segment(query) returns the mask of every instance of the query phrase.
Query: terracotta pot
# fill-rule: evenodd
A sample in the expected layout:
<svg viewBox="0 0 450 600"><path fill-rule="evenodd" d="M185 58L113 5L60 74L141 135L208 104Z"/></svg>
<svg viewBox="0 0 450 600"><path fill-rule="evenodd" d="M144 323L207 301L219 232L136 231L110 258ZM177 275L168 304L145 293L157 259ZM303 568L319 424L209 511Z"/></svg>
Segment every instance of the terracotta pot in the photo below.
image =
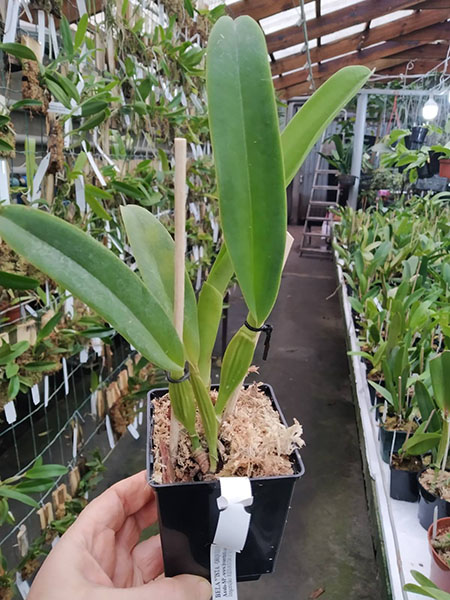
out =
<svg viewBox="0 0 450 600"><path fill-rule="evenodd" d="M431 544L431 540L433 527L432 523L428 529L428 537L429 549L432 557L430 573L430 579L442 590L450 594L450 569L446 563L441 559ZM448 517L437 520L437 534L438 534L446 529L450 529L450 517Z"/></svg>
<svg viewBox="0 0 450 600"><path fill-rule="evenodd" d="M450 159L442 159L440 160L439 169L439 173L440 177L443 177L450 178Z"/></svg>

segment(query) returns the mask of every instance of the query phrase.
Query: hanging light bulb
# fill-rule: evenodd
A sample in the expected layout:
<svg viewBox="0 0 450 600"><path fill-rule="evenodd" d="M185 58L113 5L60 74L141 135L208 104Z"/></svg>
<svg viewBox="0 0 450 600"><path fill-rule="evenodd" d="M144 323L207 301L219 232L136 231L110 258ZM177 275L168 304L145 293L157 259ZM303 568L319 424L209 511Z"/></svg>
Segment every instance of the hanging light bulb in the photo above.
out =
<svg viewBox="0 0 450 600"><path fill-rule="evenodd" d="M435 119L438 113L439 109L438 105L431 95L427 101L424 105L422 109L422 115L424 119L429 121Z"/></svg>

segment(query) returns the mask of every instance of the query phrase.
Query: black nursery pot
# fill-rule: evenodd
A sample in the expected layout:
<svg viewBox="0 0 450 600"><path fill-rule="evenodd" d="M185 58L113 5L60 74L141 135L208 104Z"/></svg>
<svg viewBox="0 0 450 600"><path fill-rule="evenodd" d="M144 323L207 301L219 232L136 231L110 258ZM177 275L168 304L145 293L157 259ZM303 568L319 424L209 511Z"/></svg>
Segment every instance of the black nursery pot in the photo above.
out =
<svg viewBox="0 0 450 600"><path fill-rule="evenodd" d="M147 471L149 483L155 491L158 505L159 525L163 554L165 575L170 577L185 573L202 576L210 579L210 547L214 538L219 515L217 500L220 495L220 480L157 484L152 481L153 471L153 410L152 399L161 397L167 393L168 388L152 390L148 395L147 406L148 429L147 436ZM284 529L295 482L304 474L304 466L298 451L294 451L291 458L294 473L291 475L250 479L254 503L247 509L251 514L250 526L246 542L242 552L236 554L237 581L257 580L263 574L272 572ZM273 406L279 415L282 423L286 423L271 386L263 384L259 387L271 400ZM218 389L219 385L213 385L211 389Z"/></svg>
<svg viewBox="0 0 450 600"><path fill-rule="evenodd" d="M411 142L421 144L421 146L424 142L428 132L428 129L424 127L416 126L412 127L410 136Z"/></svg>
<svg viewBox="0 0 450 600"><path fill-rule="evenodd" d="M417 502L419 496L418 481L418 472L398 469L390 465L390 497L397 500L412 502Z"/></svg>
<svg viewBox="0 0 450 600"><path fill-rule="evenodd" d="M443 499L431 493L422 486L419 480L421 473L419 473L418 476L419 502L419 506L418 515L420 524L424 529L428 530L433 521L435 507L438 506L438 511L437 518L440 519L446 517L450 517L450 503Z"/></svg>
<svg viewBox="0 0 450 600"><path fill-rule="evenodd" d="M383 426L380 426L380 447L382 460L389 465L390 460L391 448L393 453L397 453L399 451L406 439L407 433L406 431L396 431L395 440L393 448L392 447L394 432L390 430L386 430Z"/></svg>
<svg viewBox="0 0 450 600"><path fill-rule="evenodd" d="M355 183L356 179L356 175L345 174L341 174L339 175L338 176L338 180L340 184L343 188L347 188L352 187Z"/></svg>

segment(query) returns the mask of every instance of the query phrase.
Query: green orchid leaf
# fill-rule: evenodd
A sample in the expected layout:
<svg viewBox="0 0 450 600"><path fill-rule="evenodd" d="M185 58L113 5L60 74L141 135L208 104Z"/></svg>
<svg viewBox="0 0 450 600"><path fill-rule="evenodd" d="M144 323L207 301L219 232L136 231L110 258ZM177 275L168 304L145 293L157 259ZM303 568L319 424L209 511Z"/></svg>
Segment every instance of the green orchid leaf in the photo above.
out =
<svg viewBox="0 0 450 600"><path fill-rule="evenodd" d="M147 287L152 291L159 301L169 319L173 320L174 308L174 260L175 244L170 234L157 218L147 210L141 207L133 205L129 205L121 208L122 215L130 244L139 269L139 273ZM184 342L188 360L197 365L199 354L199 333L196 300L194 290L187 274L185 278L185 289Z"/></svg>
<svg viewBox="0 0 450 600"><path fill-rule="evenodd" d="M23 493L16 490L15 487L11 487L6 485L0 484L0 497L2 497L16 500L24 504L37 508L40 506L34 499L27 495Z"/></svg>
<svg viewBox="0 0 450 600"><path fill-rule="evenodd" d="M14 150L14 147L3 139L0 139L0 152L10 152Z"/></svg>
<svg viewBox="0 0 450 600"><path fill-rule="evenodd" d="M67 469L65 466L57 464L34 464L25 474L26 478L31 479L46 479L58 477L67 473Z"/></svg>
<svg viewBox="0 0 450 600"><path fill-rule="evenodd" d="M302 107L291 120L281 134L282 145L283 149L286 186L290 183L316 142L326 128L366 82L371 74L371 70L363 66L350 66L343 68L333 75L324 83L320 87Z"/></svg>
<svg viewBox="0 0 450 600"><path fill-rule="evenodd" d="M28 60L37 61L37 57L31 49L24 45L17 43L0 43L0 50L1 50L18 58Z"/></svg>
<svg viewBox="0 0 450 600"><path fill-rule="evenodd" d="M10 111L13 111L18 110L23 108L27 108L33 106L42 106L42 102L40 100L30 99L23 99L21 100L16 102L10 107Z"/></svg>
<svg viewBox="0 0 450 600"><path fill-rule="evenodd" d="M0 286L10 289L14 289L25 290L34 289L39 286L39 281L33 278L29 277L6 272L0 270Z"/></svg>
<svg viewBox="0 0 450 600"><path fill-rule="evenodd" d="M198 314L200 341L199 372L202 379L205 385L209 385L210 381L211 365L211 358L215 341L222 316L223 302L223 297L233 274L233 267L228 253L225 244L223 244L217 256L207 279L203 284L199 295L198 304Z"/></svg>
<svg viewBox="0 0 450 600"><path fill-rule="evenodd" d="M447 350L442 353L430 361L429 365L432 385L436 402L441 409L450 412L450 350Z"/></svg>
<svg viewBox="0 0 450 600"><path fill-rule="evenodd" d="M29 348L30 344L28 341L22 341L10 346L7 344L3 344L0 348L0 365L4 365L14 360L23 354Z"/></svg>
<svg viewBox="0 0 450 600"><path fill-rule="evenodd" d="M275 98L264 35L258 24L249 17L243 16L234 21L228 17L221 17L214 26L209 39L207 57L207 86L211 135L216 167L222 227L228 251L247 306L258 323L263 323L271 310L278 294L283 263L286 231L286 201L284 181L284 171Z"/></svg>
<svg viewBox="0 0 450 600"><path fill-rule="evenodd" d="M157 296L115 255L82 231L58 218L32 208L11 205L0 208L0 235L17 252L92 308L150 361L166 370L181 372L185 362L183 348L170 319L161 305Z"/></svg>
<svg viewBox="0 0 450 600"><path fill-rule="evenodd" d="M404 443L402 448L408 455L412 455L416 456L424 454L434 448L438 446L441 438L441 434L436 432L434 433L423 433L417 432Z"/></svg>

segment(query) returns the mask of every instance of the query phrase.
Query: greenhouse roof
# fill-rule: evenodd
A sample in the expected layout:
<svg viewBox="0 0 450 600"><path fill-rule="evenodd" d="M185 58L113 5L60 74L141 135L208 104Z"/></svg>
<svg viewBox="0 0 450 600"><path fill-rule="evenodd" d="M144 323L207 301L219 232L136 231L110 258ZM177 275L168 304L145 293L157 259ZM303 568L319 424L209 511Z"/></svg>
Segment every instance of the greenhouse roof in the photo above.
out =
<svg viewBox="0 0 450 600"><path fill-rule="evenodd" d="M297 0L226 0L228 13L234 17L245 14L250 15L259 22L265 34L268 47L275 87L283 98L307 95L338 69L346 65L363 64L375 70L377 75L387 78L407 73L411 76L423 74L433 70L450 71L450 66L447 62L450 36L450 0L303 0L304 21L302 17L302 2Z"/></svg>

